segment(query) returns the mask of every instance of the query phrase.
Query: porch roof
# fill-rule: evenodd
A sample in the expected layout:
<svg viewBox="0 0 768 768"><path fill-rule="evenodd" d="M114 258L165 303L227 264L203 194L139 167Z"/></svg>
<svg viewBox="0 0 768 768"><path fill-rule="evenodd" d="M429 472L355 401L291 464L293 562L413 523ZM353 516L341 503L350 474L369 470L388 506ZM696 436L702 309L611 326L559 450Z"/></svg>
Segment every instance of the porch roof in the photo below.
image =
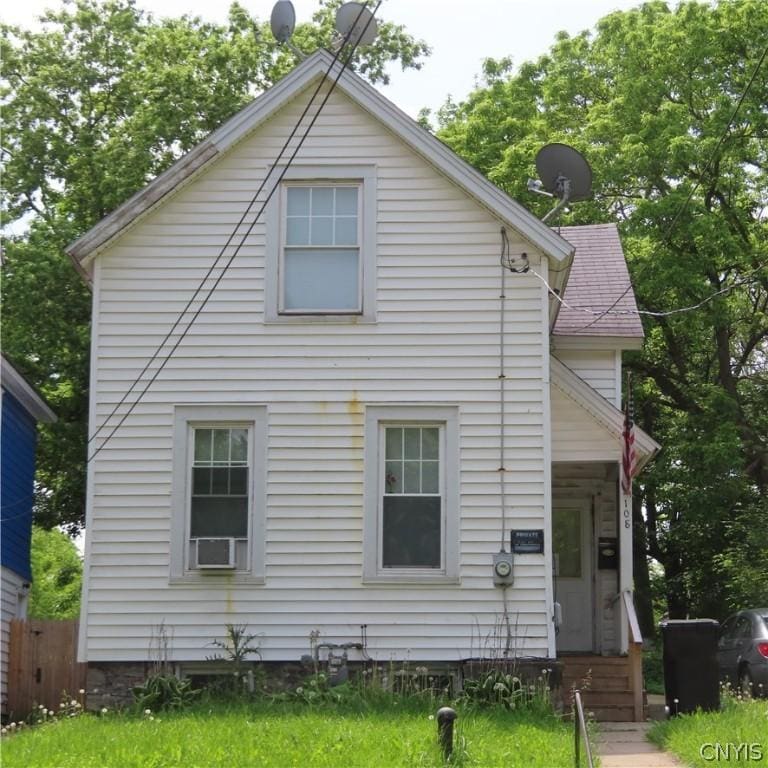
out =
<svg viewBox="0 0 768 768"><path fill-rule="evenodd" d="M559 359L551 356L551 379L553 384L565 395L590 416L598 424L616 439L617 445L616 451L617 461L620 456L624 424L624 413L605 398ZM638 472L661 449L660 445L639 427L635 426L635 444Z"/></svg>

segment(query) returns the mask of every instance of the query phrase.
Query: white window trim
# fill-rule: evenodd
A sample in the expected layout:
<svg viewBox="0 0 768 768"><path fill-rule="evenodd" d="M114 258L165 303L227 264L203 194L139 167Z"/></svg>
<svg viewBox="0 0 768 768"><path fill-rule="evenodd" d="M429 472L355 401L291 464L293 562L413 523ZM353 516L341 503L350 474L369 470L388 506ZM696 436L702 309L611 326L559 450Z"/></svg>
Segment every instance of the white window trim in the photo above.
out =
<svg viewBox="0 0 768 768"><path fill-rule="evenodd" d="M214 586L225 580L229 583L264 584L265 556L267 431L267 406L243 405L181 405L174 408L172 508L170 554L170 583ZM250 461L249 498L248 570L236 571L199 570L189 567L188 560L190 523L190 459L192 447L192 428L198 425L247 426L250 431L249 463Z"/></svg>
<svg viewBox="0 0 768 768"><path fill-rule="evenodd" d="M282 214L284 210L284 184L271 198L265 212L265 322L285 324L308 323L355 324L376 322L376 229L377 205L376 166L369 165L290 165L282 179L287 182L304 183L308 186L358 181L361 185L359 226L361 231L359 240L362 300L362 312L331 313L333 312L299 314L294 312L284 314L280 312L280 278L281 253L284 234L284 224ZM285 167L278 167L274 174L276 179Z"/></svg>
<svg viewBox="0 0 768 768"><path fill-rule="evenodd" d="M459 584L459 565L459 412L457 406L426 405L379 405L366 407L365 418L364 473L363 582L373 584ZM380 567L381 537L380 513L384 478L381 469L383 465L381 433L382 427L391 425L399 426L418 425L438 425L443 428L444 444L443 465L440 472L444 478L444 524L441 558L445 567L436 573L431 569L384 569Z"/></svg>

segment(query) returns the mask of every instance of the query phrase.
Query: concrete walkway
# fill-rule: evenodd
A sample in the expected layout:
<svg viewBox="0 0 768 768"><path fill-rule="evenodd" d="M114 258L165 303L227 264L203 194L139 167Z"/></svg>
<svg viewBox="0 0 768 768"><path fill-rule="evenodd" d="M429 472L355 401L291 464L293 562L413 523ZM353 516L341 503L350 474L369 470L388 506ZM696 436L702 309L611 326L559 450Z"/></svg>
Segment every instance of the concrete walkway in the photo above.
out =
<svg viewBox="0 0 768 768"><path fill-rule="evenodd" d="M647 740L646 734L652 723L620 723L604 722L599 724L599 731L596 744L602 768L680 768L684 765L670 754L663 751Z"/></svg>

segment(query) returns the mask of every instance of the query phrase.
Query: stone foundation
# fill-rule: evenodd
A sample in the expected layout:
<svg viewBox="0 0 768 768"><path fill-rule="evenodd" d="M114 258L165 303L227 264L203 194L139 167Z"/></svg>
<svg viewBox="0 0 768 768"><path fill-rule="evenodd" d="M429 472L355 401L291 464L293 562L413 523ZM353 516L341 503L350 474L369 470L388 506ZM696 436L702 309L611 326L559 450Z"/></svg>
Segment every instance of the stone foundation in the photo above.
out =
<svg viewBox="0 0 768 768"><path fill-rule="evenodd" d="M86 705L89 710L116 709L126 707L133 703L132 688L141 684L150 673L151 664L140 662L100 662L88 664L86 687Z"/></svg>

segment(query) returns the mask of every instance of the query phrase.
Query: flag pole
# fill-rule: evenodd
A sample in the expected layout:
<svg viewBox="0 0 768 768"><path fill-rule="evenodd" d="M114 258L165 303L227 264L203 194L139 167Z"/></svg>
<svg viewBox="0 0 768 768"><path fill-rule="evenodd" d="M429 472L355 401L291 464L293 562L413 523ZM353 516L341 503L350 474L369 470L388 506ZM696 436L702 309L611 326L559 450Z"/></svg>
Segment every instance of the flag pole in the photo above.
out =
<svg viewBox="0 0 768 768"><path fill-rule="evenodd" d="M634 439L634 420L632 410L632 388L631 374L628 370L626 380L624 423L622 434L622 451L619 472L619 513L618 517L619 533L619 567L618 580L619 594L633 589L633 527L632 504L632 479L635 472L636 458ZM628 652L629 645L628 628L628 620L623 602L620 598L621 623L620 628L620 643L622 652Z"/></svg>

